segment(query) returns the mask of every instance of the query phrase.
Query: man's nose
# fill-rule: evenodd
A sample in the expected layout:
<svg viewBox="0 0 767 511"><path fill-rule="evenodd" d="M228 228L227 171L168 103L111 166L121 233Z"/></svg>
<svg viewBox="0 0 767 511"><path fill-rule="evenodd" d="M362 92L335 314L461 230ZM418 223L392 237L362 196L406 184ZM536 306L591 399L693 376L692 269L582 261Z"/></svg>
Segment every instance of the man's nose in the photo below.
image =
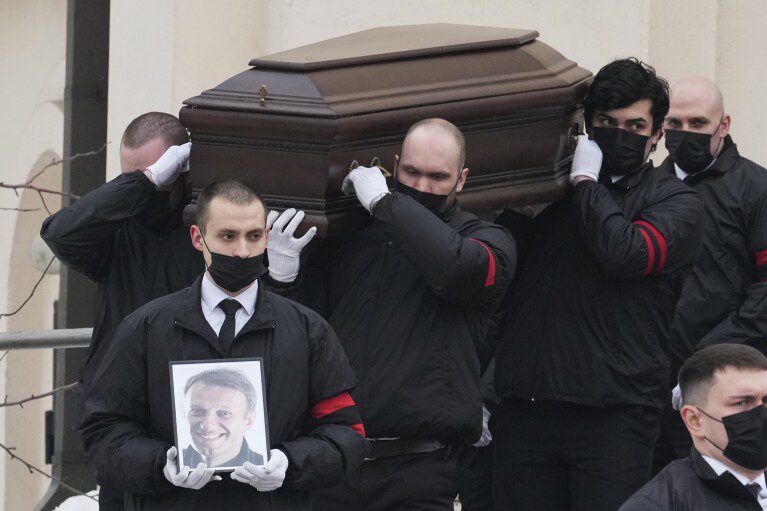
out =
<svg viewBox="0 0 767 511"><path fill-rule="evenodd" d="M424 176L419 176L414 184L414 188L419 191L426 193L430 193L430 186L429 179Z"/></svg>
<svg viewBox="0 0 767 511"><path fill-rule="evenodd" d="M216 425L216 419L215 415L211 414L206 414L202 421L200 425L201 429L206 430L213 429Z"/></svg>
<svg viewBox="0 0 767 511"><path fill-rule="evenodd" d="M246 240L242 239L237 242L234 251L232 255L235 257L246 258L250 257L250 251Z"/></svg>

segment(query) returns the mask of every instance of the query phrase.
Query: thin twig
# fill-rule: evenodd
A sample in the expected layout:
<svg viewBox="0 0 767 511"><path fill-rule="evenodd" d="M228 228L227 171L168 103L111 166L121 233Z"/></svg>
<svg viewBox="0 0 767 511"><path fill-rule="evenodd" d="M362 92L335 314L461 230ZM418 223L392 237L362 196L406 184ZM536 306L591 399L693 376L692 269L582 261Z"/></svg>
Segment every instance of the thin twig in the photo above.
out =
<svg viewBox="0 0 767 511"><path fill-rule="evenodd" d="M29 185L30 184L47 170L47 169L60 164L67 161L72 161L81 157L99 154L101 152L106 148L109 143L107 140L99 149L83 153L79 153L72 156L68 158L64 158L59 160L53 160L30 178L25 184Z"/></svg>
<svg viewBox="0 0 767 511"><path fill-rule="evenodd" d="M6 451L11 458L11 460L16 460L25 465L30 474L36 472L54 481L56 481L64 488L75 494L87 497L97 502L98 502L98 499L71 486L65 483L60 479L40 469L13 453L17 449L14 447L9 447L0 443L0 448Z"/></svg>
<svg viewBox="0 0 767 511"><path fill-rule="evenodd" d="M52 264L56 257L52 257L42 274L32 289L31 293L29 295L17 309L12 312L8 313L0 313L0 320L4 317L9 317L14 315L18 313L29 301L34 295L35 291L46 275L48 270Z"/></svg>
<svg viewBox="0 0 767 511"><path fill-rule="evenodd" d="M79 199L79 196L66 192L43 188L28 184L11 184L0 182L0 188L12 189L18 194L18 189L28 189L33 190L39 193L45 193L58 195L63 196L67 196L75 199Z"/></svg>
<svg viewBox="0 0 767 511"><path fill-rule="evenodd" d="M53 390L37 395L33 394L26 398L20 400L8 402L7 395L4 402L0 403L0 407L16 406L17 405L23 408L24 403L43 398L47 397L59 392L68 390L73 388L78 385L78 381L67 385L61 386L53 389Z"/></svg>
<svg viewBox="0 0 767 511"><path fill-rule="evenodd" d="M2 356L0 356L0 362L2 362L2 360L6 357L9 352L9 350L8 352L7 350L3 352Z"/></svg>
<svg viewBox="0 0 767 511"><path fill-rule="evenodd" d="M29 208L31 209L23 208L18 208L0 207L0 211L10 211L25 212L29 212L40 211L41 208Z"/></svg>

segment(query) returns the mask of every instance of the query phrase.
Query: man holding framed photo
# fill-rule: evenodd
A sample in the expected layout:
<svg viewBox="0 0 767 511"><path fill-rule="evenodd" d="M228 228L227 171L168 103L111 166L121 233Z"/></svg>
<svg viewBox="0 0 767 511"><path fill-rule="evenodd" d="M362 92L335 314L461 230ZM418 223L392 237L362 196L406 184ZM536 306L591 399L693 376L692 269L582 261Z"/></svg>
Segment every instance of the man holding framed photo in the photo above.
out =
<svg viewBox="0 0 767 511"><path fill-rule="evenodd" d="M151 302L129 315L119 326L116 337L94 377L85 386L85 416L80 428L87 454L96 466L98 479L126 491L126 510L185 510L209 505L219 509L304 509L308 504L306 491L333 485L360 466L367 450L360 418L349 392L357 384L335 333L319 314L263 288L258 279L264 272L263 258L268 237L264 204L259 194L243 183L229 181L209 184L198 197L196 225L191 228L192 244L204 254L207 271L191 287ZM177 466L168 364L173 361L229 360L261 357L263 363L270 451L264 466L246 462L226 477L214 474L214 468L201 463L195 467Z"/></svg>

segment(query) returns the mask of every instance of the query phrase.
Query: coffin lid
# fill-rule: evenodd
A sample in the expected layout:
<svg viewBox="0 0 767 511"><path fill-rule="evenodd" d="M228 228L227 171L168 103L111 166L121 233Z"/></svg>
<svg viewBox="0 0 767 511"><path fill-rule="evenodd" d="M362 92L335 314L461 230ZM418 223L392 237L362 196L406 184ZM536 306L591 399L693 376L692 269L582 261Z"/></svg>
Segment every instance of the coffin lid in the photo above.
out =
<svg viewBox="0 0 767 511"><path fill-rule="evenodd" d="M507 28L489 27L442 23L434 24L379 27L334 38L254 59L249 64L261 69L290 70L313 70L374 63L408 58L425 57L432 55L500 47L517 46L538 38L538 31Z"/></svg>
<svg viewBox="0 0 767 511"><path fill-rule="evenodd" d="M524 93L558 88L567 89L591 75L538 39L538 31L451 24L427 24L374 28L254 59L250 63L254 67L232 77L214 88L184 102L188 107L253 113L259 115L281 115L337 119L350 116Z"/></svg>

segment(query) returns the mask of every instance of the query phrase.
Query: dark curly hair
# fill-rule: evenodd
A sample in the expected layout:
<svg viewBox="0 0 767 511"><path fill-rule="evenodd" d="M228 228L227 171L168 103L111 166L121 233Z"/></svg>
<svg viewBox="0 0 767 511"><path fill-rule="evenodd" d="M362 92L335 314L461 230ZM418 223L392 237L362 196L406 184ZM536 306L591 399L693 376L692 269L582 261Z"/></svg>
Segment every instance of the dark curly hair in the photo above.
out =
<svg viewBox="0 0 767 511"><path fill-rule="evenodd" d="M667 81L657 75L654 68L634 58L630 58L616 60L606 65L597 73L592 82L584 102L584 113L587 129L591 128L593 116L596 111L607 111L627 107L640 100L648 98L651 102L651 112L653 120L653 134L659 130L669 109L669 86Z"/></svg>

